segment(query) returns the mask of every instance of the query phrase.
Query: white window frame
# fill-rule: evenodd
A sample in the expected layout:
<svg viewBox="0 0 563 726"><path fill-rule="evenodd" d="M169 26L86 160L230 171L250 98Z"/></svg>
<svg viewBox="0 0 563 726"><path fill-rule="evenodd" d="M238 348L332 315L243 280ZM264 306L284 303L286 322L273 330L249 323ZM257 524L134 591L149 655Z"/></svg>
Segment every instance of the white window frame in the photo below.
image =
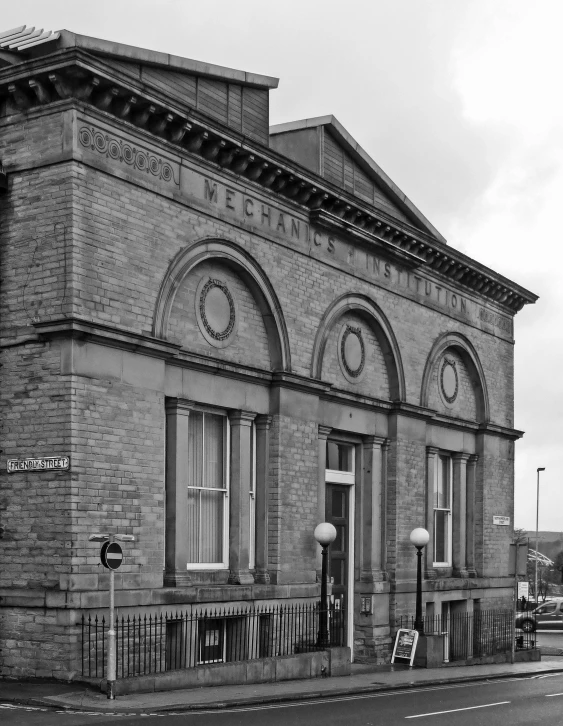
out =
<svg viewBox="0 0 563 726"><path fill-rule="evenodd" d="M230 422L225 411L209 409L201 407L195 407L194 412L203 413L203 437L202 435L203 449L202 460L205 466L205 414L217 415L224 417L223 456L223 478L224 488L218 489L206 487L194 486L187 486L188 490L224 491L223 503L222 550L222 562L202 563L196 563L188 562L186 566L186 570L221 570L228 569L229 565L228 561L229 543L229 523L230 503L229 499L230 479Z"/></svg>
<svg viewBox="0 0 563 726"><path fill-rule="evenodd" d="M256 533L256 426L253 421L251 433L251 476L249 486L249 570L255 569Z"/></svg>
<svg viewBox="0 0 563 726"><path fill-rule="evenodd" d="M327 449L330 442L346 446L351 449L351 463L352 467L350 472L325 468L325 482L328 483L351 485L355 484L355 445L352 443L329 438L327 441Z"/></svg>
<svg viewBox="0 0 563 726"><path fill-rule="evenodd" d="M453 543L452 539L453 477L453 456L448 452L439 452L437 458L437 464L435 468L435 477L432 483L433 489L433 553L434 557L433 566L438 567L452 567L452 561ZM447 536L447 554L448 558L445 562L436 560L436 511L447 512L447 526L446 530ZM442 465L442 459L448 459L448 482L449 490L448 495L449 507L437 507L435 501L436 494L438 487L438 480Z"/></svg>

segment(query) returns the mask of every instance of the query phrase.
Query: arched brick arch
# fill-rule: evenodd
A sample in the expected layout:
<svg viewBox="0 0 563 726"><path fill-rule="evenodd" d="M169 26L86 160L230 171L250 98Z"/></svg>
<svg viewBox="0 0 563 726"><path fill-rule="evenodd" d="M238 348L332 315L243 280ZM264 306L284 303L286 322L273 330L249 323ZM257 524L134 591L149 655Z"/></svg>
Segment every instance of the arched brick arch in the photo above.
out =
<svg viewBox="0 0 563 726"><path fill-rule="evenodd" d="M431 380L434 368L440 358L446 350L453 349L460 355L468 370L474 386L477 403L477 414L479 422L489 422L489 401L485 375L478 354L469 340L460 333L450 332L442 335L435 341L427 359L422 380L420 403L422 407L428 407Z"/></svg>
<svg viewBox="0 0 563 726"><path fill-rule="evenodd" d="M367 296L359 294L345 294L333 302L325 313L319 325L314 344L311 366L311 377L320 379L327 340L331 332L338 321L345 313L352 312L364 318L376 337L383 353L389 379L391 400L405 401L405 386L404 373L399 348L396 338L389 322L376 303Z"/></svg>
<svg viewBox="0 0 563 726"><path fill-rule="evenodd" d="M250 290L260 311L267 333L271 364L274 370L291 371L291 357L287 330L281 306L272 285L263 270L245 250L231 241L216 239L203 239L180 251L172 261L165 275L158 294L153 320L152 335L162 339L166 338L167 325L175 296L183 280L199 263L214 259L229 267L240 276Z"/></svg>

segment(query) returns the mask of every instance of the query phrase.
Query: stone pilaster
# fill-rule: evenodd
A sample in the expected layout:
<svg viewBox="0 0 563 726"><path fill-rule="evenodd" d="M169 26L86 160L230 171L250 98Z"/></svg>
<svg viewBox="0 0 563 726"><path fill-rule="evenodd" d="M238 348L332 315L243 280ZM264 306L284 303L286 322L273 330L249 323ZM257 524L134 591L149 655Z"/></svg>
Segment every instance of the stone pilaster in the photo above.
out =
<svg viewBox="0 0 563 726"><path fill-rule="evenodd" d="M467 488L466 492L467 496L466 539L466 558L468 577L477 577L475 561L475 552L476 506L475 496L476 482L476 470L478 459L478 455L472 455L468 457L467 466Z"/></svg>
<svg viewBox="0 0 563 726"><path fill-rule="evenodd" d="M175 587L190 585L191 579L187 572L188 554L188 540L186 530L187 516L188 434L189 416L194 403L177 398L166 400L166 448L167 452L166 469L166 536L164 585Z"/></svg>
<svg viewBox="0 0 563 726"><path fill-rule="evenodd" d="M325 521L326 515L325 511L326 501L326 453L327 439L333 429L319 424L318 429L318 471L317 494L317 524ZM321 580L321 548L317 547L316 563L317 581Z"/></svg>
<svg viewBox="0 0 563 726"><path fill-rule="evenodd" d="M452 554L453 576L468 577L466 558L467 507L467 462L470 454L456 452L453 456L453 489Z"/></svg>
<svg viewBox="0 0 563 726"><path fill-rule="evenodd" d="M228 414L231 426L230 486L229 501L229 584L254 584L254 578L249 569L250 512L250 479L252 475L251 464L251 451L252 423L256 414L243 411L238 411Z"/></svg>
<svg viewBox="0 0 563 726"><path fill-rule="evenodd" d="M364 439L363 444L363 471L360 521L361 525L361 582L376 582L384 579L382 554L383 530L383 503L384 491L383 480L385 439L377 436L371 436Z"/></svg>
<svg viewBox="0 0 563 726"><path fill-rule="evenodd" d="M256 483L255 502L256 516L255 539L255 582L263 584L270 584L270 578L268 570L268 531L269 447L269 431L272 420L271 416L262 415L255 418L256 436Z"/></svg>

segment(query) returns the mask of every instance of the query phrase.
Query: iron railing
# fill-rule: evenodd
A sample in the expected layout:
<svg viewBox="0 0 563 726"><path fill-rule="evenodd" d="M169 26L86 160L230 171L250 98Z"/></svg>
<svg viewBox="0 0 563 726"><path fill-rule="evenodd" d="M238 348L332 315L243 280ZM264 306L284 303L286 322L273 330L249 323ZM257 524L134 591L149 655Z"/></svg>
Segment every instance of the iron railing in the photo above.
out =
<svg viewBox="0 0 563 726"><path fill-rule="evenodd" d="M511 652L513 641L517 650L530 649L535 647L535 633L515 629L515 613L511 610L489 610L470 613L452 613L446 616L424 617L424 633L428 635L441 634L444 638L444 661L457 661ZM399 619L398 627L414 629L414 616L404 616Z"/></svg>
<svg viewBox="0 0 563 726"><path fill-rule="evenodd" d="M322 650L327 646L341 646L345 644L345 612L331 606L325 621L318 603L296 604L216 609L196 612L179 612L117 617L115 621L117 678L122 678L189 668L204 664L242 661ZM82 676L102 679L106 674L106 643L108 624L105 617L82 616ZM328 621L328 633L322 639L319 625Z"/></svg>

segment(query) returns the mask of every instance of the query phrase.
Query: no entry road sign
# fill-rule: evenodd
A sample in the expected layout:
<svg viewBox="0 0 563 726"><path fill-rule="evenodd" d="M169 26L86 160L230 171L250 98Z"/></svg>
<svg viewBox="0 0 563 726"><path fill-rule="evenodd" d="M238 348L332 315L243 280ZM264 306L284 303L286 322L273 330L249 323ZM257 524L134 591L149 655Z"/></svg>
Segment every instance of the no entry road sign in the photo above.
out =
<svg viewBox="0 0 563 726"><path fill-rule="evenodd" d="M100 556L103 566L109 569L114 570L118 569L121 566L123 558L123 552L121 546L115 542L111 543L107 542L102 545Z"/></svg>

